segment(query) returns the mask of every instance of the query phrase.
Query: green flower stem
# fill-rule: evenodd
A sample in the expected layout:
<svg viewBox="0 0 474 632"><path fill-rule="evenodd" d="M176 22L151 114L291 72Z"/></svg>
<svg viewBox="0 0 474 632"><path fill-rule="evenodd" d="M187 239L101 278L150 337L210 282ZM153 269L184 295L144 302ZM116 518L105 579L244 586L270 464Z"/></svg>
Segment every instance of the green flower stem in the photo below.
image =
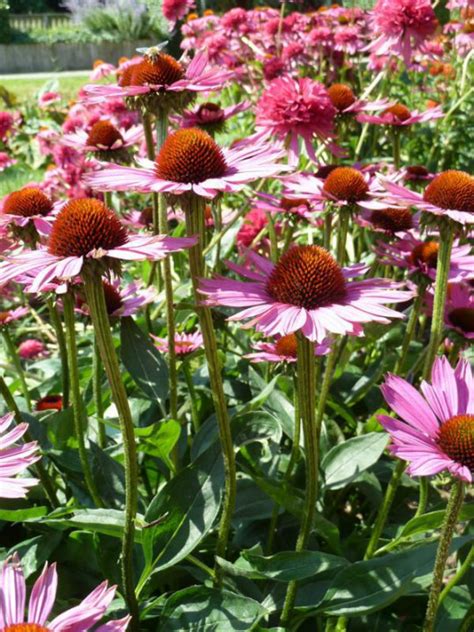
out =
<svg viewBox="0 0 474 632"><path fill-rule="evenodd" d="M99 446L103 449L106 447L107 443L106 431L104 423L104 407L102 395L102 363L96 337L94 335L93 348L93 397L95 405L98 433L98 440Z"/></svg>
<svg viewBox="0 0 474 632"><path fill-rule="evenodd" d="M396 170L399 170L401 165L400 148L400 130L394 126L392 129L392 138L393 156L394 166Z"/></svg>
<svg viewBox="0 0 474 632"><path fill-rule="evenodd" d="M341 267L345 265L346 251L346 243L348 231L350 216L350 210L346 207L342 207L339 212L339 221L337 245L336 256L337 262Z"/></svg>
<svg viewBox="0 0 474 632"><path fill-rule="evenodd" d="M429 595L427 608L423 628L423 632L433 632L439 603L439 598L443 580L446 563L449 554L449 550L464 496L464 485L462 481L458 479L453 482L449 499L444 518L433 571L433 580Z"/></svg>
<svg viewBox="0 0 474 632"><path fill-rule="evenodd" d="M268 224L268 230L270 241L270 250L271 260L275 263L278 259L278 243L276 230L273 215L269 212L266 213Z"/></svg>
<svg viewBox="0 0 474 632"><path fill-rule="evenodd" d="M339 345L335 342L330 352L327 356L326 365L323 377L320 394L318 400L315 423L318 440L320 435L322 422L324 415L327 400L335 369L339 355Z"/></svg>
<svg viewBox="0 0 474 632"><path fill-rule="evenodd" d="M41 484L50 503L53 508L57 508L59 504L56 494L54 482L50 477L46 469L41 461L38 461L31 467L40 480ZM14 415L16 423L19 424L25 422L18 407L4 379L0 375L0 393L5 401L7 407ZM35 441L28 430L24 435L25 442Z"/></svg>
<svg viewBox="0 0 474 632"><path fill-rule="evenodd" d="M56 306L51 298L47 298L47 305L52 326L55 332L58 346L61 364L62 391L63 409L67 409L69 406L70 386L68 360L66 342L60 316Z"/></svg>
<svg viewBox="0 0 474 632"><path fill-rule="evenodd" d="M324 221L323 246L323 247L329 251L331 247L332 220L332 211L330 210L325 214Z"/></svg>
<svg viewBox="0 0 474 632"><path fill-rule="evenodd" d="M87 489L94 503L98 507L105 507L102 501L91 472L85 440L85 428L86 414L80 388L79 374L75 333L74 298L69 291L63 296L64 316L66 331L66 340L69 362L69 367L71 382L71 393L72 397L74 425L80 460Z"/></svg>
<svg viewBox="0 0 474 632"><path fill-rule="evenodd" d="M440 237L434 297L430 336L423 372L423 379L429 380L431 373L432 366L442 339L444 320L444 311L447 293L448 277L450 265L450 260L454 235L454 231L451 223L443 223L440 227Z"/></svg>
<svg viewBox="0 0 474 632"><path fill-rule="evenodd" d="M2 327L2 333L10 359L15 368L20 384L23 395L26 402L27 410L31 413L32 407L31 398L26 381L25 376L19 355L10 335L7 324Z"/></svg>
<svg viewBox="0 0 474 632"><path fill-rule="evenodd" d="M284 477L284 485L288 484L299 456L300 446L301 420L299 410L298 383L297 373L295 372L293 376L294 390L294 430L292 442L292 447L288 464ZM277 525L280 507L279 503L275 503L271 516L267 546L267 555L271 555ZM317 383L317 379L315 379L315 383Z"/></svg>
<svg viewBox="0 0 474 632"><path fill-rule="evenodd" d="M466 557L459 568L456 573L452 578L446 585L442 591L439 598L439 606L447 596L453 587L458 584L467 572L467 571L471 569L474 561L474 545L472 545Z"/></svg>
<svg viewBox="0 0 474 632"><path fill-rule="evenodd" d="M204 276L205 264L202 249L204 241L204 200L198 196L190 195L185 209L187 234L189 237L198 235L199 239L198 243L189 250L190 269L196 307L200 323L208 366L211 389L215 409L224 461L225 477L225 492L216 548L216 556L225 557L231 524L231 518L235 507L236 489L236 470L234 450L229 419L221 374L221 365L218 358L216 338L210 308L201 304L202 298L198 291L199 279ZM220 584L222 580L220 568L216 564L216 583Z"/></svg>
<svg viewBox="0 0 474 632"><path fill-rule="evenodd" d="M385 525L399 485L402 476L406 468L407 463L399 459L396 464L390 480L386 489L384 498L377 515L366 550L364 557L364 560L368 560L372 558L377 550L380 537Z"/></svg>
<svg viewBox="0 0 474 632"><path fill-rule="evenodd" d="M200 422L197 405L198 401L195 390L189 363L185 358L182 364L183 371L188 389L191 402L191 416L194 432L197 433L200 427Z"/></svg>
<svg viewBox="0 0 474 632"><path fill-rule="evenodd" d="M125 522L122 540L121 566L123 590L129 611L132 617L131 630L134 632L139 630L139 610L134 588L133 567L133 555L135 523L138 503L138 477L137 458L133 423L127 395L124 385L111 331L107 310L102 282L100 275L91 270L84 270L83 277L87 304L89 308L99 350L112 393L112 397L118 411L124 451L125 485Z"/></svg>
<svg viewBox="0 0 474 632"><path fill-rule="evenodd" d="M104 203L109 209L114 210L113 208L112 201L112 192L110 191L105 191L103 192L104 198Z"/></svg>
<svg viewBox="0 0 474 632"><path fill-rule="evenodd" d="M421 306L424 298L424 285L420 285L418 289L418 293L413 304L407 324L400 354L394 369L394 373L397 374L403 369L408 353L410 345L414 337L419 318Z"/></svg>
<svg viewBox="0 0 474 632"><path fill-rule="evenodd" d="M306 487L305 504L302 521L295 549L298 553L307 547L315 516L318 482L318 469L319 453L318 440L315 416L316 405L315 384L315 367L314 344L301 334L297 334L297 364L299 408L302 423L305 449L306 477ZM281 625L286 628L289 622L296 597L297 587L297 581L290 581L288 586L281 618Z"/></svg>
<svg viewBox="0 0 474 632"><path fill-rule="evenodd" d="M422 476L419 480L419 497L417 510L414 517L418 517L424 514L426 510L428 502L429 490L429 480L427 476Z"/></svg>

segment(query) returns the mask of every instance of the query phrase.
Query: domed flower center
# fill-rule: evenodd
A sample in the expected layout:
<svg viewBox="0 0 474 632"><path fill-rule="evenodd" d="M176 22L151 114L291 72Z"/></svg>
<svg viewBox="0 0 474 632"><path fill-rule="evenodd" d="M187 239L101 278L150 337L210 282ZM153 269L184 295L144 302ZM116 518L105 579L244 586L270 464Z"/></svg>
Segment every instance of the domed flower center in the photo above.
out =
<svg viewBox="0 0 474 632"><path fill-rule="evenodd" d="M449 312L448 316L451 323L465 333L474 333L474 307L460 307L454 309Z"/></svg>
<svg viewBox="0 0 474 632"><path fill-rule="evenodd" d="M448 170L437 175L427 187L424 192L424 200L434 205L444 209L453 209L466 212L474 212L474 177L464 171Z"/></svg>
<svg viewBox="0 0 474 632"><path fill-rule="evenodd" d="M423 264L430 268L436 268L439 248L439 244L433 241L427 241L414 247L409 258L413 264L419 266Z"/></svg>
<svg viewBox="0 0 474 632"><path fill-rule="evenodd" d="M336 302L340 302L346 296L346 283L341 269L331 255L323 248L316 246L295 246L284 254L274 268L268 280L266 289L272 298L278 302L294 305L308 309L315 309Z"/></svg>
<svg viewBox="0 0 474 632"><path fill-rule="evenodd" d="M208 102L200 105L197 111L197 115L199 122L203 124L210 123L218 123L224 121L225 117L224 111L217 103Z"/></svg>
<svg viewBox="0 0 474 632"><path fill-rule="evenodd" d="M149 227L153 224L153 208L150 206L142 210L140 214L139 220L142 225Z"/></svg>
<svg viewBox="0 0 474 632"><path fill-rule="evenodd" d="M324 184L323 190L338 200L353 203L364 199L369 191L369 187L361 172L353 168L347 167L339 167L332 170L326 178Z"/></svg>
<svg viewBox="0 0 474 632"><path fill-rule="evenodd" d="M464 414L455 416L443 423L440 427L437 442L440 448L452 459L458 463L468 467L470 470L474 470L474 415L470 414Z"/></svg>
<svg viewBox="0 0 474 632"><path fill-rule="evenodd" d="M134 70L136 63L129 63L122 69L121 69L119 73L118 84L121 87L127 87L131 85Z"/></svg>
<svg viewBox="0 0 474 632"><path fill-rule="evenodd" d="M143 85L151 85L168 86L180 80L184 77L184 70L181 64L170 55L161 53L152 59L146 58L134 65L130 85L134 86Z"/></svg>
<svg viewBox="0 0 474 632"><path fill-rule="evenodd" d="M199 183L210 178L221 178L226 171L227 167L222 151L212 138L205 131L195 128L189 128L176 131L167 137L156 159L156 173L158 177L165 180L183 183Z"/></svg>
<svg viewBox="0 0 474 632"><path fill-rule="evenodd" d="M403 122L411 117L411 112L407 107L402 104L397 103L383 111L383 114L390 114L394 116L398 121Z"/></svg>
<svg viewBox="0 0 474 632"><path fill-rule="evenodd" d="M340 112L346 109L355 103L356 98L352 90L348 85L335 83L328 88L328 94L333 106Z"/></svg>
<svg viewBox="0 0 474 632"><path fill-rule="evenodd" d="M326 179L329 174L336 169L339 168L337 165L327 164L329 165L323 165L319 167L315 174L315 176L321 179Z"/></svg>
<svg viewBox="0 0 474 632"><path fill-rule="evenodd" d="M0 325L6 323L10 316L10 312L8 311L0 311Z"/></svg>
<svg viewBox="0 0 474 632"><path fill-rule="evenodd" d="M83 198L69 201L60 212L55 220L49 240L48 250L51 254L61 257L77 256L75 257L85 256L92 251L100 249L108 250L124 245L127 240L127 233L115 213L109 209L99 200L90 198Z"/></svg>
<svg viewBox="0 0 474 632"><path fill-rule="evenodd" d="M13 624L6 627L2 629L2 632L50 632L50 629L40 625L33 623L19 623L17 624Z"/></svg>
<svg viewBox="0 0 474 632"><path fill-rule="evenodd" d="M428 176L429 172L427 168L421 165L410 165L406 169L407 176L411 179L422 179Z"/></svg>
<svg viewBox="0 0 474 632"><path fill-rule="evenodd" d="M102 120L98 120L92 127L89 133L86 143L87 145L97 147L101 149L111 149L115 144L115 148L124 144L124 140L122 135L116 127L108 121Z"/></svg>
<svg viewBox="0 0 474 632"><path fill-rule="evenodd" d="M284 210L288 212L293 212L297 208L303 206L309 209L308 201L302 198L292 199L283 197L280 201L280 207Z"/></svg>
<svg viewBox="0 0 474 632"><path fill-rule="evenodd" d="M107 311L109 315L113 314L117 310L121 308L123 304L123 301L118 290L111 284L104 281L103 286Z"/></svg>
<svg viewBox="0 0 474 632"><path fill-rule="evenodd" d="M389 208L378 210L373 211L370 217L372 224L376 227L391 232L405 231L411 229L413 226L413 222L412 215L409 209Z"/></svg>
<svg viewBox="0 0 474 632"><path fill-rule="evenodd" d="M63 404L62 395L49 395L44 397L37 401L36 408L37 411L52 410L61 410Z"/></svg>
<svg viewBox="0 0 474 632"><path fill-rule="evenodd" d="M51 212L53 205L50 199L38 188L28 187L12 193L6 198L3 207L3 213L25 217L39 216L44 216Z"/></svg>
<svg viewBox="0 0 474 632"><path fill-rule="evenodd" d="M293 333L282 337L278 339L275 345L275 350L277 354L283 356L296 357L297 353L297 340L296 335Z"/></svg>

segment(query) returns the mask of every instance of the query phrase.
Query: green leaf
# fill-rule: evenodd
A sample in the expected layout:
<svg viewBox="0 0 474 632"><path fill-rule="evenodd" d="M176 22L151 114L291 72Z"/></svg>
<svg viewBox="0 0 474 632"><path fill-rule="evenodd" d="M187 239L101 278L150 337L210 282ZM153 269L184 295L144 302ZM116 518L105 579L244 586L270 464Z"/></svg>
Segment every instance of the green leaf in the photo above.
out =
<svg viewBox="0 0 474 632"><path fill-rule="evenodd" d="M185 630L189 632L223 632L228 631L241 632L250 630L268 612L257 601L228 591L201 586L194 586L176 592L166 600L163 611L160 628L161 632L181 632Z"/></svg>
<svg viewBox="0 0 474 632"><path fill-rule="evenodd" d="M435 632L459 632L461 624L472 607L472 598L469 591L466 587L458 586L454 586L443 601L439 608L435 624Z"/></svg>
<svg viewBox="0 0 474 632"><path fill-rule="evenodd" d="M231 431L234 445L238 451L242 446L255 442L261 442L269 440L279 443L281 439L282 433L281 425L276 416L266 411L255 411L234 415L231 420ZM192 455L194 459L218 441L219 437L217 425L212 417L203 426L195 437L192 448Z"/></svg>
<svg viewBox="0 0 474 632"><path fill-rule="evenodd" d="M167 421L161 421L144 428L135 428L135 434L139 439L137 447L139 451L161 459L167 465L169 469L174 471L174 465L169 456L180 436L181 432L181 425L176 421L171 419Z"/></svg>
<svg viewBox="0 0 474 632"><path fill-rule="evenodd" d="M293 580L302 580L322 573L349 565L348 561L341 557L314 551L303 551L299 552L291 551L280 552L271 556L266 557L256 554L251 551L243 551L239 559L234 564L237 571L243 571L246 577L253 579L269 579L279 582L286 583Z"/></svg>
<svg viewBox="0 0 474 632"><path fill-rule="evenodd" d="M153 400L158 400L162 406L168 397L168 372L167 365L163 357L154 346L149 338L144 334L131 317L121 318L121 358L130 375L146 396Z"/></svg>
<svg viewBox="0 0 474 632"><path fill-rule="evenodd" d="M431 512L411 519L406 523L397 539L415 535L421 533L425 533L431 530L435 530L441 527L445 514L445 510L441 510L439 511ZM463 521L474 520L474 503L469 503L463 505L460 511L458 521Z"/></svg>
<svg viewBox="0 0 474 632"><path fill-rule="evenodd" d="M35 521L40 519L48 513L48 507L42 506L28 508L15 510L8 510L6 509L0 510L0 521L13 522L20 522Z"/></svg>
<svg viewBox="0 0 474 632"><path fill-rule="evenodd" d="M321 467L324 472L325 484L326 489L339 489L344 487L357 478L361 473L365 471L378 461L388 442L389 438L388 434L384 433L369 433L361 436L352 438L334 447L327 453L322 462Z"/></svg>
<svg viewBox="0 0 474 632"><path fill-rule="evenodd" d="M88 457L95 482L102 498L107 506L117 508L122 507L125 501L125 492L124 469L121 464L115 461L107 452L103 450L94 442L90 441Z"/></svg>
<svg viewBox="0 0 474 632"><path fill-rule="evenodd" d="M337 574L321 603L317 606L317 611L333 615L339 615L358 616L371 613L381 609L392 603L404 595L412 593L430 585L437 543L432 543L398 553L385 555L368 561L357 562L344 569ZM474 536L458 537L453 542L451 546L451 553L470 541L474 540Z"/></svg>
<svg viewBox="0 0 474 632"><path fill-rule="evenodd" d="M119 510L98 508L100 509L87 509L74 511L72 516L43 520L44 523L54 527L64 528L73 527L84 529L118 538L122 537L125 521L124 512ZM143 521L141 516L137 520L135 532L135 541L140 542L142 538L142 531L139 523Z"/></svg>
<svg viewBox="0 0 474 632"><path fill-rule="evenodd" d="M63 535L59 533L47 533L22 542L14 546L9 550L8 555L12 555L15 552L17 552L21 560L24 576L27 578L34 573L39 570L48 559L59 544Z"/></svg>
<svg viewBox="0 0 474 632"><path fill-rule="evenodd" d="M146 566L141 584L153 570L161 570L171 567L191 553L212 527L219 512L224 483L224 467L219 446L213 446L194 462L181 471L162 488L150 505L145 517L147 523L159 522L154 526L144 529L144 550Z"/></svg>

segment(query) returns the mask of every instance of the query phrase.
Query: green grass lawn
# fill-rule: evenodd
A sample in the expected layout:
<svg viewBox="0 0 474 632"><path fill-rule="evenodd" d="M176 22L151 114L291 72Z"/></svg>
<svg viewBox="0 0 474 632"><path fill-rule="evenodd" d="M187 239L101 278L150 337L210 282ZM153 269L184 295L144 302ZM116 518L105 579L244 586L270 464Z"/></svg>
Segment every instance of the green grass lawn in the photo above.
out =
<svg viewBox="0 0 474 632"><path fill-rule="evenodd" d="M43 170L32 170L25 166L19 166L14 165L0 174L0 199L4 196L23 187L30 182L34 181L39 182L43 179Z"/></svg>
<svg viewBox="0 0 474 632"><path fill-rule="evenodd" d="M87 83L88 71L81 75L57 75L51 74L51 77L29 78L23 78L20 76L16 76L12 79L8 78L0 78L0 85L7 89L11 93L13 93L20 102L24 102L35 97L40 90L47 84L51 85L55 84L53 89L59 91L67 100L74 99L81 86Z"/></svg>

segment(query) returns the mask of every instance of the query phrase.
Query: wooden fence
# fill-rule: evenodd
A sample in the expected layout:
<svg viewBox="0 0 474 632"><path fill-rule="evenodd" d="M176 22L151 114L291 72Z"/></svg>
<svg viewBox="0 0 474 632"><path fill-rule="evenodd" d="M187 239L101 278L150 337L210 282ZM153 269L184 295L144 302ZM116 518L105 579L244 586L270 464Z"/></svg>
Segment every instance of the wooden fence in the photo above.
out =
<svg viewBox="0 0 474 632"><path fill-rule="evenodd" d="M70 16L65 13L43 13L39 14L10 14L9 19L10 25L14 28L21 31L26 32L36 29L47 29L56 27L67 26L70 22Z"/></svg>

